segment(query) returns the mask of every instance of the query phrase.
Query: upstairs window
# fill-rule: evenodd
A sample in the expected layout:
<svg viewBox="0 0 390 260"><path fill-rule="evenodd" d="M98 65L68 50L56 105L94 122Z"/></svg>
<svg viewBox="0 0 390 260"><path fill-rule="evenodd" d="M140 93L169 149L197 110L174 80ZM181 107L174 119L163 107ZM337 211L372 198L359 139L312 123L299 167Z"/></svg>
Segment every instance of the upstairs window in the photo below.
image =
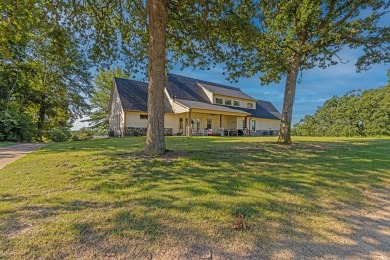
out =
<svg viewBox="0 0 390 260"><path fill-rule="evenodd" d="M223 99L221 98L216 98L215 101L216 104L223 104Z"/></svg>
<svg viewBox="0 0 390 260"><path fill-rule="evenodd" d="M238 101L234 101L233 104L235 106L240 106L240 102Z"/></svg>
<svg viewBox="0 0 390 260"><path fill-rule="evenodd" d="M148 119L148 115L140 115L140 119L143 120L147 120Z"/></svg>
<svg viewBox="0 0 390 260"><path fill-rule="evenodd" d="M249 108L253 108L253 103L247 103L247 107Z"/></svg>
<svg viewBox="0 0 390 260"><path fill-rule="evenodd" d="M232 101L228 99L225 99L225 105L232 105Z"/></svg>

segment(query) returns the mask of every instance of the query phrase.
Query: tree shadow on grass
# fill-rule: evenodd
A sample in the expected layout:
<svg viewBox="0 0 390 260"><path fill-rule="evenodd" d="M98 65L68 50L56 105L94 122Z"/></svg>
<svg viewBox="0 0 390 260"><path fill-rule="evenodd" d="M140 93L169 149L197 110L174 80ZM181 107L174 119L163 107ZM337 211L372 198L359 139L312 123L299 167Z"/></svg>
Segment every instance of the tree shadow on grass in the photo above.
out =
<svg viewBox="0 0 390 260"><path fill-rule="evenodd" d="M368 141L363 145L371 149L361 149L362 146L348 145L346 151L343 144L315 143L322 149L308 150L303 144L294 149L264 144L244 144L226 149L225 145L214 144L215 153L195 148L171 158L138 158L136 153L101 153L113 163L94 167L90 173L80 175L76 167L71 169L77 180L73 185L83 187L88 183L94 183L85 188L86 194L93 194L97 200L100 196L107 196L106 202L93 201L92 196L75 200L61 200L57 198L53 201L50 214L29 208L19 209L19 214L25 215L33 210L44 219L54 219L65 214L76 214L77 218L71 225L75 238L72 247L65 249L78 248L78 252L72 253L74 257L101 256L99 257L170 259L174 258L191 259L209 258L236 259L272 259L276 257L292 259L331 258L369 258L375 254L390 251L383 231L388 225L389 208L383 210L382 220L360 214L359 198L364 198L362 192L368 184L383 187L382 180L388 180L390 160L386 155L382 142ZM250 230L233 230L232 225L237 213L246 215ZM322 202L327 192L333 197L328 204ZM390 198L382 193L383 199L377 203L383 206ZM7 225L17 224L19 216L15 215ZM94 217L88 216L95 211L104 215ZM305 222L320 220L320 226ZM335 222L343 228L333 226ZM376 202L376 196L370 200Z"/></svg>

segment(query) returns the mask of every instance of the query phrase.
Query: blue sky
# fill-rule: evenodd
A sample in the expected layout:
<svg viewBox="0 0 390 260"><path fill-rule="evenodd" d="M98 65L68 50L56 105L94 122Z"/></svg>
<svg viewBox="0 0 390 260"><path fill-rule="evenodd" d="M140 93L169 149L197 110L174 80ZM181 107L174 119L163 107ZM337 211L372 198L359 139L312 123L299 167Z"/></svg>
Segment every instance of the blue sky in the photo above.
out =
<svg viewBox="0 0 390 260"><path fill-rule="evenodd" d="M314 114L315 110L324 103L324 101L335 95L340 96L351 90L363 90L380 87L386 85L388 81L387 72L389 65L375 65L368 71L357 73L355 66L357 59L362 53L358 50L353 50L347 49L339 54L343 61L348 61L348 63L335 65L326 69L315 68L310 70L303 71L299 77L301 82L297 84L297 88L293 112L293 123L296 123L307 114ZM223 74L222 65L209 71L191 70L189 69L182 71L175 69L171 71L173 73L236 87L255 98L270 101L274 104L279 111L282 111L285 78L279 84L274 83L267 86L260 85L259 75L249 78L238 79L238 83L233 84L226 80Z"/></svg>
<svg viewBox="0 0 390 260"><path fill-rule="evenodd" d="M296 123L307 114L313 114L319 105L320 106L328 99L335 95L340 96L351 90L363 90L380 87L386 85L388 81L387 70L390 69L389 65L380 64L375 65L368 71L357 73L355 66L357 59L362 53L358 50L354 50L346 49L338 55L345 61L349 61L345 64L341 64L335 65L324 70L319 68L303 71L299 77L301 82L297 84L297 88L293 112L293 123ZM222 65L207 71L186 69L181 71L178 66L169 72L181 75L236 87L238 87L244 92L257 99L271 101L280 112L283 104L284 87L285 79L277 84L274 83L267 86L260 85L259 74L250 78L244 78L238 79L238 83L231 83L225 79L225 75L222 75L223 70ZM78 120L74 124L73 130L78 129L85 125Z"/></svg>

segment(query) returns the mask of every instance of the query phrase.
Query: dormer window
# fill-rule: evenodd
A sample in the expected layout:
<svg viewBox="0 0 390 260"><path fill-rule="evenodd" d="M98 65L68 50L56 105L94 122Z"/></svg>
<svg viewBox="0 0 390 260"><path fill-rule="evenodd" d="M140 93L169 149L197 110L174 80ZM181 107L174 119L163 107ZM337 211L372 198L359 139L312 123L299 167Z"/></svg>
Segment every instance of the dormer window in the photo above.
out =
<svg viewBox="0 0 390 260"><path fill-rule="evenodd" d="M240 106L240 102L238 101L234 101L233 104L235 106Z"/></svg>
<svg viewBox="0 0 390 260"><path fill-rule="evenodd" d="M253 103L247 103L247 107L249 108L253 108Z"/></svg>
<svg viewBox="0 0 390 260"><path fill-rule="evenodd" d="M228 99L225 99L225 105L232 105L232 101Z"/></svg>
<svg viewBox="0 0 390 260"><path fill-rule="evenodd" d="M223 102L223 99L221 98L216 98L215 101L216 104L221 104L222 106Z"/></svg>

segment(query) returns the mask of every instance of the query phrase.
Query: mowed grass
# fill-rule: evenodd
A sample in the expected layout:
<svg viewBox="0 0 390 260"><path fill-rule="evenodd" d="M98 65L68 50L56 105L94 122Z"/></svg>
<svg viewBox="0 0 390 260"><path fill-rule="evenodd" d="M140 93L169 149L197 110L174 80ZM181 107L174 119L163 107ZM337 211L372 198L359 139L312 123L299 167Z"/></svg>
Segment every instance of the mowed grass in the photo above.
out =
<svg viewBox="0 0 390 260"><path fill-rule="evenodd" d="M341 219L337 209L370 207L365 195L367 190L390 186L390 139L294 138L295 143L290 146L277 145L275 137L171 137L166 138L168 148L173 150L160 158L147 157L141 153L145 143L145 137L132 137L52 144L9 165L0 172L0 258L119 258L137 259L154 255L177 255L195 246L212 248L227 252L245 250L266 243L305 238L322 243L335 243L350 233L353 227ZM243 214L249 228L237 230L232 228L236 220L236 214Z"/></svg>

